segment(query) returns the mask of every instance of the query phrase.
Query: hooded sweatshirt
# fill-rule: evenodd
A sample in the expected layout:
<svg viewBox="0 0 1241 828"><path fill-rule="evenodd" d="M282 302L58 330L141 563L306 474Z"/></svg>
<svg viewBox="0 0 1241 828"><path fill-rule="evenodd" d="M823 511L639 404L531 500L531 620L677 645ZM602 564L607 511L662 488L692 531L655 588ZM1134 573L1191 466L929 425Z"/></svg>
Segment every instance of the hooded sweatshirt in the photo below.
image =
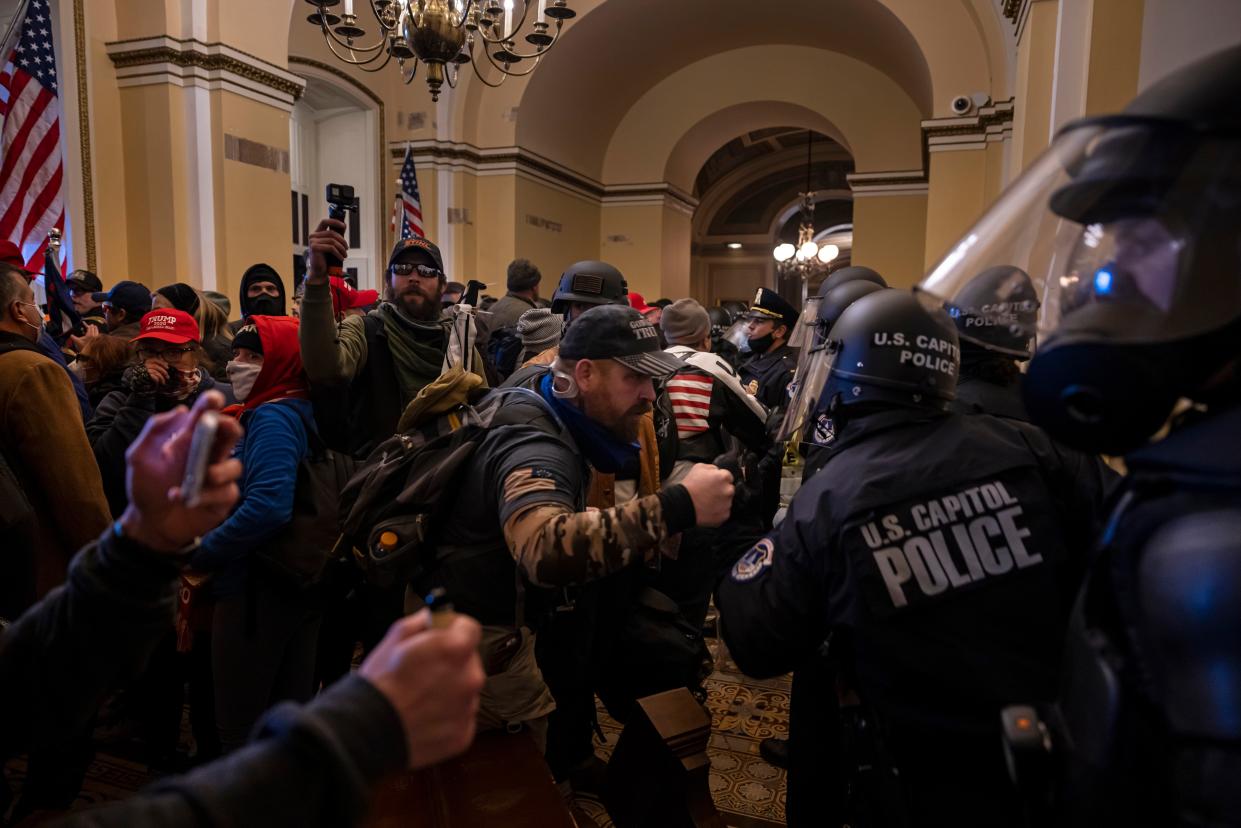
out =
<svg viewBox="0 0 1241 828"><path fill-rule="evenodd" d="M225 410L239 417L245 431L233 454L243 461L240 498L232 516L205 537L191 562L195 569L216 574L214 582L217 595L243 590L251 551L284 528L291 521L298 467L308 452L314 421L307 383L302 366L298 336L298 321L290 317L252 316L249 320L257 327L262 344L264 359L262 368L246 401Z"/></svg>
<svg viewBox="0 0 1241 828"><path fill-rule="evenodd" d="M272 267L264 263L258 263L248 268L243 275L240 286L239 307L242 319L229 324L235 331L243 325L246 318L254 314L260 314L272 316L283 316L287 314L287 297L285 287L279 273ZM278 308L251 307L251 301L247 295L250 285L259 281L272 282L277 285L279 293Z"/></svg>

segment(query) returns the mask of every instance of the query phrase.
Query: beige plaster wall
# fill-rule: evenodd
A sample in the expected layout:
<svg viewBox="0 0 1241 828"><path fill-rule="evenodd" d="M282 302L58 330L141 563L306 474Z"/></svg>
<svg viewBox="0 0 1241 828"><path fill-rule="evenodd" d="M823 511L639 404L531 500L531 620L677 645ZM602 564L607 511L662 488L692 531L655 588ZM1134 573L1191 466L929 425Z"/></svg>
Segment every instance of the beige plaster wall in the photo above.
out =
<svg viewBox="0 0 1241 828"><path fill-rule="evenodd" d="M872 196L856 198L854 202L854 239L851 262L876 269L892 287L909 287L917 283L924 274L925 231L927 220L927 197L923 195L902 196Z"/></svg>
<svg viewBox="0 0 1241 828"><path fill-rule="evenodd" d="M928 196L926 202L926 239L923 264L926 269L941 257L977 219L988 202L987 171L987 151L983 149L931 153ZM862 198L858 202L875 200Z"/></svg>
<svg viewBox="0 0 1241 828"><path fill-rule="evenodd" d="M1030 6L1029 15L1018 46L1016 96L1010 169L1014 174L1028 166L1049 143L1052 125L1052 96L1054 80L1058 6L1055 0L1033 0Z"/></svg>
<svg viewBox="0 0 1241 828"><path fill-rule="evenodd" d="M530 259L543 273L542 291L550 297L559 276L572 262L599 258L601 207L599 203L525 177L518 177L516 182L515 255ZM502 295L505 290L505 268L480 276ZM560 224L559 230L529 222L528 216Z"/></svg>
<svg viewBox="0 0 1241 828"><path fill-rule="evenodd" d="M663 207L658 205L629 206L625 205L605 205L601 212L601 232L600 259L616 266L626 278L630 290L640 293L647 299L657 298L661 287L663 227ZM624 240L608 239L623 235Z"/></svg>
<svg viewBox="0 0 1241 828"><path fill-rule="evenodd" d="M290 228L290 174L222 158L224 135L233 135L287 151L289 144L289 116L278 109L226 92L212 92L214 121L220 125L220 132L212 136L214 146L216 190L215 208L217 279L217 289L237 301L241 276L250 265L259 262L271 264L286 280L286 288L291 277ZM201 274L184 274L196 284L201 284Z"/></svg>

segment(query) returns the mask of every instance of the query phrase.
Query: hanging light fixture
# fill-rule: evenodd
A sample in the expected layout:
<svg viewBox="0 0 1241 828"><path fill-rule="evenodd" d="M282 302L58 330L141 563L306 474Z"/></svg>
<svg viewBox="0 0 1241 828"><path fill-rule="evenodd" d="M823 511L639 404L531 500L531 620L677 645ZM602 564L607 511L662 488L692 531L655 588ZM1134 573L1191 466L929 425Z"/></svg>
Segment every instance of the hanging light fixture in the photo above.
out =
<svg viewBox="0 0 1241 828"><path fill-rule="evenodd" d="M785 242L777 245L772 252L777 264L777 269L781 276L801 278L804 285L819 275L829 273L831 264L839 255L839 248L833 244L820 246L814 240L815 233L814 218L814 192L811 188L813 132L807 130L806 190L801 193L800 219L797 244Z"/></svg>
<svg viewBox="0 0 1241 828"><path fill-rule="evenodd" d="M425 65L425 78L433 101L437 101L444 83L455 88L461 64L470 63L482 84L496 88L508 77L529 75L558 40L564 23L576 16L566 0L306 0L317 10L308 17L310 23L319 27L330 50L340 61L369 72L378 72L394 59L406 85L414 80L420 62ZM357 42L369 34L359 23L355 5L367 5L377 24L379 39L365 47ZM517 37L524 30L532 8L538 11L523 40L533 48L520 52ZM488 62L500 75L495 82L485 77L478 64ZM515 15L515 4L520 4L520 15Z"/></svg>

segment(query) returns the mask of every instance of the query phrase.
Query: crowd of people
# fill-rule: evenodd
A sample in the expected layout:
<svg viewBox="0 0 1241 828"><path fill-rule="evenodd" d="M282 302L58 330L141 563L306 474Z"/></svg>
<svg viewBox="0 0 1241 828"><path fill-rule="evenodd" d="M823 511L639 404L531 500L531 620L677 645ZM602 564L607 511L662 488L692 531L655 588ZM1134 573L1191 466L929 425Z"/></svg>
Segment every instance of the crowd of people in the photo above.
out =
<svg viewBox="0 0 1241 828"><path fill-rule="evenodd" d="M564 792L599 792L608 768L595 752L596 696L623 722L639 697L682 686L703 700L712 658L702 638L713 601L731 658L751 677L793 673L790 739L765 742L764 757L787 768L789 824L1020 825L1106 811L1129 779L1150 783L1128 802L1193 825L1234 822L1237 760L1236 531L1238 298L1236 89L1241 53L1235 49L1152 88L1120 120L1076 126L988 216L989 244L970 238L913 292L858 264L833 271L800 309L766 286L741 310L682 298L646 303L616 267L596 260L571 264L549 293L531 261L512 261L499 300L449 279L438 246L424 237L401 239L390 253L381 296L347 280L345 223L325 218L310 237L304 280L290 294L276 269L257 263L242 275L236 320L226 298L180 282L155 288L75 270L65 281L75 318L51 331L17 250L0 248L0 505L6 544L0 590L3 756L26 755L27 773L4 804L12 819L71 807L98 741L129 744L164 778L134 799L65 816L77 824L352 824L364 810L368 788L387 771L429 765L466 750L477 729L530 734ZM215 425L200 492L182 492L195 437ZM1041 253L1022 239L1040 221L1073 228ZM1145 445L1181 398L1190 401L1163 444ZM1128 455L1124 482L1101 455ZM193 748L180 744L187 708Z"/></svg>

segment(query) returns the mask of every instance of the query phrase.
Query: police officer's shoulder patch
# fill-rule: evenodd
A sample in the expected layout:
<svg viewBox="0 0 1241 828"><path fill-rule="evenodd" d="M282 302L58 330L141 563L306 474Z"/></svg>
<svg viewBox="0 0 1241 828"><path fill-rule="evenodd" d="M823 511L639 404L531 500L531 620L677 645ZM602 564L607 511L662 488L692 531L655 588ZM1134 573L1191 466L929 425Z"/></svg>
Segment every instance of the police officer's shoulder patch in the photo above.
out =
<svg viewBox="0 0 1241 828"><path fill-rule="evenodd" d="M774 544L771 538L764 538L759 541L738 560L731 571L732 580L739 583L744 583L754 579L771 565L774 555Z"/></svg>
<svg viewBox="0 0 1241 828"><path fill-rule="evenodd" d="M818 445L823 446L828 445L834 441L836 436L836 431L833 419L825 413L820 413L817 417L814 425L813 436L813 442Z"/></svg>

